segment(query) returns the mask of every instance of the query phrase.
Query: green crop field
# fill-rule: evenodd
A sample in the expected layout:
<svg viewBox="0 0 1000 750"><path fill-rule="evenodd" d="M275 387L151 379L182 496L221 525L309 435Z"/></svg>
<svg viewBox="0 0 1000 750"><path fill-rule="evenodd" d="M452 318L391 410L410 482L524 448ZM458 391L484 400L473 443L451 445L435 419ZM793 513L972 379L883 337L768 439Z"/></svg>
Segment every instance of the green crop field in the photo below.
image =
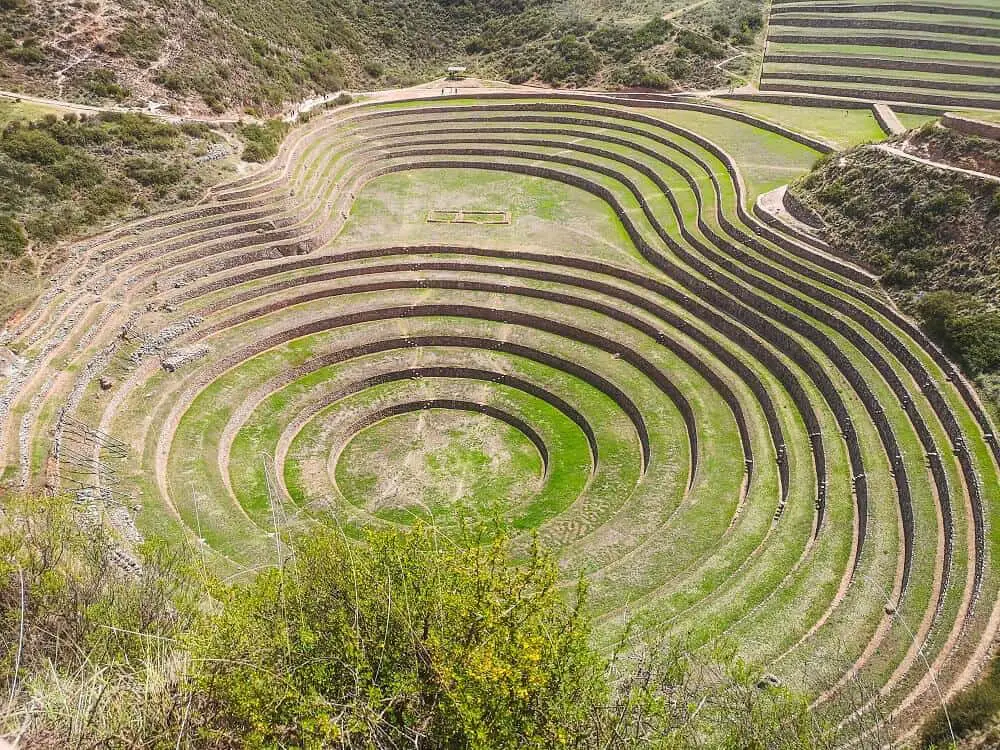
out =
<svg viewBox="0 0 1000 750"><path fill-rule="evenodd" d="M757 197L804 174L823 153L881 137L870 110L825 110L731 101L618 100L577 94L518 94L351 105L318 116L289 135L278 157L261 171L217 187L196 206L146 218L81 245L49 290L0 340L21 357L0 385L0 466L10 483L77 493L82 502L110 509L133 540L152 535L197 545L213 572L244 577L274 559L274 532L333 524L355 539L366 529L431 523L445 530L473 521L495 519L524 553L535 540L556 552L569 591L581 575L588 581L599 646L618 634L626 613L650 633L682 637L695 649L728 643L829 714L859 728L876 707L899 735L976 673L990 649L999 592L1000 449L989 417L956 368L891 304L870 275L781 223L764 223L752 210ZM879 688L878 706L851 693L855 675ZM509 223L433 221L460 214L510 217Z"/></svg>
<svg viewBox="0 0 1000 750"><path fill-rule="evenodd" d="M768 37L760 83L761 90L854 97L949 107L1000 108L1000 11L994 3L971 0L948 0L944 2L893 3L886 0L858 3L841 0L776 0L772 6L768 28Z"/></svg>

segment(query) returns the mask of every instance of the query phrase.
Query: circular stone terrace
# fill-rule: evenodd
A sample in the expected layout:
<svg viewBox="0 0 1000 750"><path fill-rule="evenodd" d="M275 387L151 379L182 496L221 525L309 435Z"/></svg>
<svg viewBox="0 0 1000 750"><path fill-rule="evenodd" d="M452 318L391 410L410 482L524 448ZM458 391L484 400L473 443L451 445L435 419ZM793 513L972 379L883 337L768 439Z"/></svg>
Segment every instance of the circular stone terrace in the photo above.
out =
<svg viewBox="0 0 1000 750"><path fill-rule="evenodd" d="M990 522L1000 498L999 449L986 412L954 366L888 302L871 277L780 222L764 223L747 210L752 198L807 167L825 146L740 113L679 101L515 94L352 106L317 118L291 135L278 158L260 173L216 189L197 207L151 217L88 243L6 341L20 356L0 395L0 453L13 483L76 493L85 505L108 508L128 535L153 534L198 545L221 572L250 571L270 558L276 521L293 530L334 522L356 537L365 527L499 517L521 550L534 536L557 553L568 584L586 575L600 641L612 637L628 613L659 634L682 636L695 648L722 639L849 723L872 706L852 699L855 676L877 685L902 734L913 716L976 675L996 629L999 535ZM441 211L505 217L503 221L427 221Z"/></svg>

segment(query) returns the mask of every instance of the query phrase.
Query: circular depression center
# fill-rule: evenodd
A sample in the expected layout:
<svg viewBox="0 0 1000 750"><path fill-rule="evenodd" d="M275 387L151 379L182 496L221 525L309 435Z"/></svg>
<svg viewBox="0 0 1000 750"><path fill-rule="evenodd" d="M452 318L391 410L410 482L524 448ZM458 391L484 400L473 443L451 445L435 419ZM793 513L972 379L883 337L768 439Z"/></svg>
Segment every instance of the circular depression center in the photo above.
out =
<svg viewBox="0 0 1000 750"><path fill-rule="evenodd" d="M516 426L497 413L487 414L461 408L426 408L415 411L388 416L354 433L335 460L335 477L339 490L348 501L385 520L408 523L420 519L437 522L473 518L509 517L512 510L522 505L540 490L545 471L544 447L526 425Z"/></svg>

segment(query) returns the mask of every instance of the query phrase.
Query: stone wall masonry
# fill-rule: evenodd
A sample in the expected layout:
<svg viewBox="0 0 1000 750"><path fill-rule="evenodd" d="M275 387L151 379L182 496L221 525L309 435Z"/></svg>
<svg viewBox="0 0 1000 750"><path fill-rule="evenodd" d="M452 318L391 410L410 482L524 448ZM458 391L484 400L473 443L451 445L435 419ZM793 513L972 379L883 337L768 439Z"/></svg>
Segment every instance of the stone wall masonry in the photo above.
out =
<svg viewBox="0 0 1000 750"><path fill-rule="evenodd" d="M880 3L856 2L840 5L832 5L828 3L797 2L797 0L773 0L771 13L775 16L798 13L848 14L859 13L894 13L899 12L977 18L1000 19L1000 10L981 7L965 7L948 4L931 5L922 3L892 2Z"/></svg>
<svg viewBox="0 0 1000 750"><path fill-rule="evenodd" d="M935 412L942 422L947 434L954 444L960 445L964 442L963 433L956 420L955 416L932 380L912 352L896 337L869 316L859 314L856 308L842 300L831 301L832 306L840 312L855 319L892 351L896 356L921 384ZM966 451L956 450L968 491L973 511L974 533L976 541L976 552L973 597L977 596L982 586L985 563L985 520L980 486L973 465ZM930 345L929 349L943 361L943 369L960 382L960 393L970 406L979 423L985 431L989 429L989 419L966 383L957 373L954 365L946 361L938 349ZM905 330L916 328L887 305L872 300L874 309L879 310ZM943 520L950 525L951 509L942 508ZM901 400L908 411L912 411L912 406L907 397L901 396ZM920 332L913 340L929 344L925 336ZM928 437L925 426L921 431L922 439L926 447Z"/></svg>
<svg viewBox="0 0 1000 750"><path fill-rule="evenodd" d="M783 204L786 210L797 220L815 229L820 230L825 229L825 225L822 219L810 209L801 203L794 194L790 190L786 190L783 199Z"/></svg>
<svg viewBox="0 0 1000 750"><path fill-rule="evenodd" d="M766 307L769 315L810 338L828 354L847 377L873 416L882 413L866 382L839 349L823 337L817 336L817 332L797 316L791 314L786 310L767 303ZM905 473L905 467L900 467L896 474L897 484L900 490L901 510L904 522L912 533L912 509L908 506L909 488ZM894 456L899 453L894 434L888 427L888 421L875 419L876 424L886 449L887 455ZM695 259L688 255L685 259L706 276L726 285L711 268L704 267ZM619 181L625 183L639 200L651 221L655 222L639 191L629 181L618 176ZM710 234L711 230L700 221L703 233ZM785 299L786 303L794 304L791 296L786 294ZM768 291L782 296L773 285ZM687 240L697 246L697 241L691 236ZM884 364L879 369L884 371L889 365ZM691 185L697 192L697 184ZM912 544L909 551L912 555ZM945 492L945 498L947 488L942 488ZM603 170L594 169L599 172Z"/></svg>
<svg viewBox="0 0 1000 750"><path fill-rule="evenodd" d="M966 134L989 139L1000 140L1000 123L992 123L974 119L952 113L946 113L941 122L944 126L956 131Z"/></svg>
<svg viewBox="0 0 1000 750"><path fill-rule="evenodd" d="M945 107L966 107L990 109L1000 109L1000 99L992 100L956 96L920 93L902 88L893 91L877 90L869 90L862 88L831 87L796 84L773 83L766 79L760 82L760 90L766 92L778 91L811 94L819 96L862 98L872 100L898 100ZM830 106L834 108L838 107L838 102L832 100Z"/></svg>
<svg viewBox="0 0 1000 750"><path fill-rule="evenodd" d="M1000 28L980 25L971 25L922 21L899 20L888 18L857 18L841 15L830 15L819 17L795 16L785 13L779 13L771 17L770 25L772 29L797 28L850 29L909 32L918 32L930 34L944 34L995 39L1000 39Z"/></svg>
<svg viewBox="0 0 1000 750"><path fill-rule="evenodd" d="M904 88L917 88L925 90L939 90L949 92L964 92L1000 94L1000 84L995 84L941 80L896 78L888 76L864 75L841 73L783 72L764 72L768 82L791 81L850 83L865 85L890 86Z"/></svg>
<svg viewBox="0 0 1000 750"><path fill-rule="evenodd" d="M965 62L931 61L900 58L858 57L831 55L816 55L770 52L765 55L764 63L805 64L829 66L863 68L975 76L994 78L1000 75L1000 65L984 65Z"/></svg>
<svg viewBox="0 0 1000 750"><path fill-rule="evenodd" d="M426 280L421 282L401 280L390 282L392 288L424 288L468 290L537 298L558 304L587 309L626 325L657 342L691 367L712 387L729 408L737 424L746 461L753 461L753 453L748 421L740 401L729 385L717 372L686 347L667 335L660 329L626 312L627 306L615 307L591 299L507 284L488 284L465 281ZM338 279L435 270L459 273L481 273L512 276L545 282L575 286L616 298L671 323L676 322L689 329L691 324L685 324L667 309L641 296L592 279L526 267L449 261L412 261L385 265L352 267L285 281L246 294L269 295L305 284L311 285ZM756 377L751 377L749 385L759 395L763 393L762 406L776 445L782 443L781 430L773 404ZM348 287L346 291L317 291L312 298L368 290L366 285ZM739 361L727 352L724 361L731 363ZM305 297L296 296L295 301L306 301ZM788 491L785 483L783 493Z"/></svg>
<svg viewBox="0 0 1000 750"><path fill-rule="evenodd" d="M861 46L946 51L968 53L992 56L1000 56L1000 45L988 43L958 41L940 38L919 38L869 34L853 35L820 35L790 32L778 32L769 35L768 43L775 43Z"/></svg>
<svg viewBox="0 0 1000 750"><path fill-rule="evenodd" d="M739 122L780 135L800 144L827 154L834 150L830 144L745 113L720 107L678 100L638 100L638 104L643 107L703 112ZM512 107L516 111L528 112L547 111L575 111L588 105L568 102L574 95L547 91L547 97L553 101L543 104L531 104ZM585 101L604 104L629 105L627 97L607 95L588 95L584 97L575 94L577 102ZM663 121L622 110L610 110L594 107L594 112L624 119L638 119L643 122L654 121L663 126ZM444 106L426 107L425 112L489 111L482 105L471 105L462 107ZM488 101L499 101L523 98L524 94L504 93L481 94L476 98ZM362 115L360 119L373 119L398 115L398 111L390 110ZM461 99L463 96L445 96L442 101Z"/></svg>
<svg viewBox="0 0 1000 750"><path fill-rule="evenodd" d="M509 323L547 332L574 341L573 328L535 316L467 305L436 304L367 309L303 324L260 340L217 361L203 376L206 382L257 354L297 338L337 328L371 322L416 317L449 316ZM463 337L415 337L377 342L336 353L335 358L324 362L330 364L394 348L417 346L462 346L505 352L530 359L572 375L603 393L619 407L632 421L643 449L644 465L648 465L650 450L648 431L640 410L627 394L601 375L578 364L549 353L509 341ZM592 334L589 339L602 343L601 349L612 354L620 349L619 344ZM265 311L276 311L288 306L282 301L266 306ZM552 399L552 405L565 412L565 404ZM505 376L501 373L495 373L494 379ZM691 447L693 452L697 450L696 441ZM228 325L215 327L222 331Z"/></svg>
<svg viewBox="0 0 1000 750"><path fill-rule="evenodd" d="M760 220L772 228L790 236L800 242L807 242L808 236L805 231L784 221L780 218L766 209L758 199L753 206L753 215ZM769 240L778 244L782 244L782 240L791 247L795 247L795 243L788 242L786 238L781 237L781 235L774 234L768 237Z"/></svg>
<svg viewBox="0 0 1000 750"><path fill-rule="evenodd" d="M518 265L483 266L461 263L433 261L374 266L364 263L365 273L383 273L420 269L448 270L456 268L531 277L576 286L620 299L655 316L701 345L733 372L749 387L763 411L774 445L784 444L784 440L776 408L762 382L743 360L689 321L676 315L667 308L646 298L579 274L548 273L544 275ZM616 267L582 260L574 256L555 256L533 253L447 246L414 246L410 247L383 247L349 253L346 257L331 258L307 258L272 269L259 269L208 285L198 293L204 294L221 285L240 284L275 273L283 273L293 268L302 269L320 266L419 254L474 256L543 264L601 274L655 292L657 287L646 277L626 272ZM338 277L343 273L333 271L289 280L257 290L251 290L232 300L232 305L250 299L257 294L266 295L299 284L310 284ZM700 359L684 353L679 355L707 379L715 376ZM788 495L787 465L782 468L782 500ZM656 339L676 352L679 348L658 332ZM745 431L745 418L737 405L730 405ZM199 312L206 315L227 303L218 303ZM354 268L348 268L349 275L353 275Z"/></svg>
<svg viewBox="0 0 1000 750"><path fill-rule="evenodd" d="M904 126L895 113L887 104L881 103L875 103L872 109L873 115L885 134L890 136L899 135L906 132L907 128Z"/></svg>
<svg viewBox="0 0 1000 750"><path fill-rule="evenodd" d="M819 382L821 391L834 405L834 411L840 421L845 422L850 420L841 402L838 409L839 394L829 381L823 383L826 378L826 372L814 362L810 373ZM556 179L588 189L603 198L613 205L617 204L614 197L603 188L589 185L587 180L563 173L556 173L548 176ZM534 174L546 177L547 171L542 168L525 165L496 164L477 162L470 162L466 166L478 168L490 168ZM637 245L655 264L658 259L657 254L646 244L629 216L619 205L618 210L630 234ZM461 163L443 162L433 166L462 166ZM853 450L852 461L860 462L860 451ZM723 296L719 303L724 307L732 300L727 296ZM775 338L781 341L787 341L787 338L775 333ZM538 156L530 153L526 156L522 154L519 158L529 158ZM847 428L844 434L856 440ZM737 317L737 319L746 320L746 313ZM507 156L518 156L508 152Z"/></svg>
<svg viewBox="0 0 1000 750"><path fill-rule="evenodd" d="M783 238L775 240L786 249L802 258L848 278L856 282L871 286L874 282L872 278L853 267L822 253L815 253L800 245L796 245ZM677 144L670 140L644 130L619 124L610 124L597 120L589 121L578 118L531 115L512 115L504 118L507 121L549 122L561 124L580 124L639 135L675 149ZM665 163L680 171L680 167L656 152L632 140L611 137L601 134L589 136L594 140L599 140L624 145ZM729 157L722 152L715 154L726 163L731 163ZM640 170L647 169L645 165L629 162L630 166L634 166ZM565 130L560 132L577 135L577 131ZM586 147L577 145L574 150L586 150ZM491 126L482 131L489 132ZM601 155L608 157L607 151Z"/></svg>
<svg viewBox="0 0 1000 750"><path fill-rule="evenodd" d="M699 297L707 300L716 308L725 312L732 319L725 322L731 326L733 321L739 321L755 330L799 365L810 377L831 408L844 434L852 467L856 474L863 473L863 460L857 436L852 427L850 417L839 391L829 378L827 371L793 339L784 334L768 319L745 307L728 293L723 293L667 260L647 243L628 213L621 205L610 190L578 176L561 172L537 165L502 164L471 162L467 166L518 172L556 180L579 187L604 199L619 216L632 240L648 260L692 290ZM867 494L855 495L859 510L859 551L863 546L867 525ZM745 332L729 328L734 340L750 343L752 339ZM434 167L450 164L460 166L454 162L426 162L424 166ZM706 311L706 318L715 321L726 316ZM794 394L797 380L782 383ZM689 297L679 297L690 309L694 300ZM816 530L822 525L823 512L820 508ZM810 433L819 433L819 428L817 423Z"/></svg>
<svg viewBox="0 0 1000 750"><path fill-rule="evenodd" d="M626 362L644 375L672 401L685 422L689 443L692 447L691 466L692 481L697 469L699 439L694 411L685 395L659 368L635 350L598 334L535 315L506 310L486 312L479 308L467 305L417 305L410 309L435 309L447 307L453 312L429 312L425 315L450 315L491 320L538 329L597 348ZM288 306L336 296L394 290L427 288L478 291L493 294L515 294L595 311L620 320L646 334L655 337L660 333L645 323L609 306L604 306L594 301L548 291L509 285L452 280L391 280L320 290L271 304L243 314L225 323L226 328L238 321L250 320ZM685 356L692 361L697 358L688 351Z"/></svg>

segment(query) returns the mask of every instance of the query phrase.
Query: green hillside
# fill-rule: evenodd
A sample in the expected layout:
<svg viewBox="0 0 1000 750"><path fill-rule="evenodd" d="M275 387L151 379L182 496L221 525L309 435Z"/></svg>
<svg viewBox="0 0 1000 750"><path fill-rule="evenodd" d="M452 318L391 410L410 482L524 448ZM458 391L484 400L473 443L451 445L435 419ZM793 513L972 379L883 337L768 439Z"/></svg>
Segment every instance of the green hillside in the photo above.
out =
<svg viewBox="0 0 1000 750"><path fill-rule="evenodd" d="M48 3L7 0L11 8L2 15L0 87L91 102L112 101L138 105L154 99L190 111L275 110L284 102L348 87L355 89L388 88L440 77L447 63L462 62L477 76L560 86L598 85L663 89L726 86L730 70L746 74L754 65L747 55L763 26L762 0L715 0L687 5L639 0L622 7L563 0L272 0L164 0L158 3L117 0L79 4L64 0Z"/></svg>

